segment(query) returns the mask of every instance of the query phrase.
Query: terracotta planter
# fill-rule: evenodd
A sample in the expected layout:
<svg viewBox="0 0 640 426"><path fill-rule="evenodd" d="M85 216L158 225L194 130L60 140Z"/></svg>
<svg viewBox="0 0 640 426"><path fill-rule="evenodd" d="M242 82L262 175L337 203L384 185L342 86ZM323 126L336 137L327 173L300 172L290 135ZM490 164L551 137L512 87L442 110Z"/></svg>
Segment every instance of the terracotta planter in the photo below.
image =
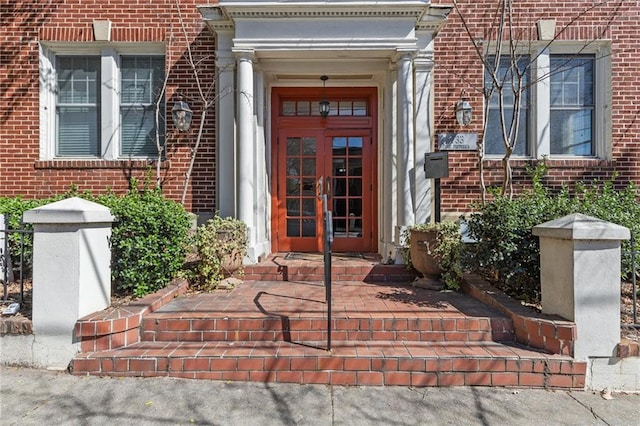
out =
<svg viewBox="0 0 640 426"><path fill-rule="evenodd" d="M411 263L416 270L424 276L438 276L443 272L439 265L439 263L433 255L431 254L437 246L437 240L438 230L426 231L410 230L410 251Z"/></svg>

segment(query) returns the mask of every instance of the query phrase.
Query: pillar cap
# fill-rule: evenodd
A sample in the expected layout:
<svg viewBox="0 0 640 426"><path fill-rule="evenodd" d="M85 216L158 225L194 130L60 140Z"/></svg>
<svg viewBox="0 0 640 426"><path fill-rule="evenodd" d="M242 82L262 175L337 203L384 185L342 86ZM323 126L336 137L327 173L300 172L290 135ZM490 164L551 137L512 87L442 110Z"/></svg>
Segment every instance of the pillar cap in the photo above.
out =
<svg viewBox="0 0 640 426"><path fill-rule="evenodd" d="M100 204L76 197L73 197L25 211L23 215L24 222L33 224L42 223L51 224L62 223L112 223L115 219L108 208Z"/></svg>
<svg viewBox="0 0 640 426"><path fill-rule="evenodd" d="M532 233L537 236L557 239L578 240L628 240L630 237L630 230L625 227L582 214L578 213L574 213L533 227Z"/></svg>

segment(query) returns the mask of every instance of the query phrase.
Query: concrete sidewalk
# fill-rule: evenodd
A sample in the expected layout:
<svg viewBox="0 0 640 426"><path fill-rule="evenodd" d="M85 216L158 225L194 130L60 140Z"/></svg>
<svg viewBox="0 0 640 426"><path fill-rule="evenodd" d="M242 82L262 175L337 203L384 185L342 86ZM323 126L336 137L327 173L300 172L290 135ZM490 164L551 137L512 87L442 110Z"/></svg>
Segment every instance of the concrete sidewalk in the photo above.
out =
<svg viewBox="0 0 640 426"><path fill-rule="evenodd" d="M443 425L640 425L640 395L615 394L610 401L595 393L470 387L434 388L378 387L342 387L318 385L299 385L226 382L162 378L125 378L121 379L72 376L66 373L8 367L0 369L0 424L5 425L186 425L191 424L216 425Z"/></svg>

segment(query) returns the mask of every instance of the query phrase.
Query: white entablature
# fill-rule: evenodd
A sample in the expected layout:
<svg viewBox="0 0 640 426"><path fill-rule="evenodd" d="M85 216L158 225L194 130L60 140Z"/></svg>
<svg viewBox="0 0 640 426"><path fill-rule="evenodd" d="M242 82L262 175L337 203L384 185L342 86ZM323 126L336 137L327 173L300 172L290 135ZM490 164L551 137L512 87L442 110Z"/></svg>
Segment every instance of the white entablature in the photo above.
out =
<svg viewBox="0 0 640 426"><path fill-rule="evenodd" d="M276 52L310 51L331 51L348 50L357 54L358 51L376 52L388 57L391 51L399 49L421 49L425 43L415 31L424 31L430 40L445 21L452 6L433 5L428 1L298 1L286 2L221 0L217 6L198 6L199 10L209 28L215 33L232 31L234 48L252 48L262 57L287 56Z"/></svg>

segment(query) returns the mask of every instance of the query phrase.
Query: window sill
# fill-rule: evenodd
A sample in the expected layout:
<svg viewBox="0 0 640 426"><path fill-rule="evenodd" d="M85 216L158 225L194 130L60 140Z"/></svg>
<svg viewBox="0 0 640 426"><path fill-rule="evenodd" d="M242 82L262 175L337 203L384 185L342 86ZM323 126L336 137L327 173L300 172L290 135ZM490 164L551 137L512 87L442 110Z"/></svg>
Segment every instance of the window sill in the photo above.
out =
<svg viewBox="0 0 640 426"><path fill-rule="evenodd" d="M59 169L137 169L144 170L151 167L155 167L157 161L145 159L127 159L113 160L91 159L56 159L54 160L40 160L36 161L34 166L36 170ZM170 164L168 160L164 160L161 163L161 169L168 169Z"/></svg>
<svg viewBox="0 0 640 426"><path fill-rule="evenodd" d="M563 169L615 167L616 165L616 160L606 160L597 158L589 157L558 158L552 159L548 158L544 159L522 158L511 158L510 163L512 168L518 168L533 167L537 164L542 163L546 164L550 168ZM485 169L502 168L502 158L485 158L484 163Z"/></svg>

